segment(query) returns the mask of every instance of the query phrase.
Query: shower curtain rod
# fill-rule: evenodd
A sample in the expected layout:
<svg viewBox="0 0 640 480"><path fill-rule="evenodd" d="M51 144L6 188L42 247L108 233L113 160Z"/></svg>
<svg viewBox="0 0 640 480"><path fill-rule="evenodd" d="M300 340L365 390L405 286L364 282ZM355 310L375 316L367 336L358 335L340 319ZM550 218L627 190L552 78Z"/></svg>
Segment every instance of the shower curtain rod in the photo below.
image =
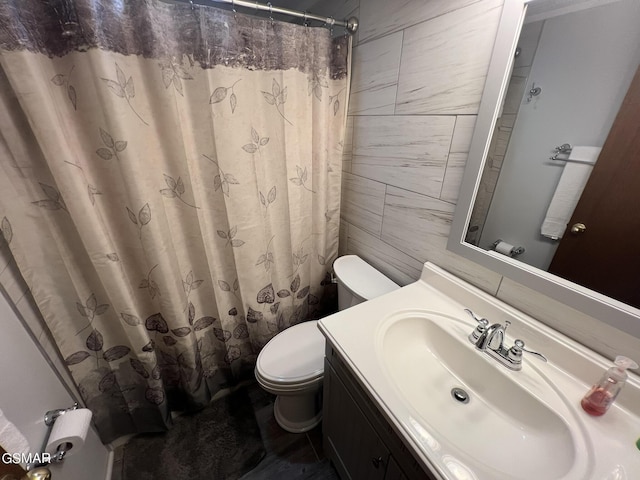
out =
<svg viewBox="0 0 640 480"><path fill-rule="evenodd" d="M238 6L268 12L271 14L275 13L284 15L288 15L299 18L303 18L305 21L312 20L323 22L326 26L330 28L334 26L343 27L352 35L357 31L359 24L358 18L352 17L345 20L336 20L331 17L326 17L288 8L273 6L270 2L266 4L255 1L255 2L244 0L207 0L212 3L225 3L233 7ZM193 4L194 0L186 0Z"/></svg>

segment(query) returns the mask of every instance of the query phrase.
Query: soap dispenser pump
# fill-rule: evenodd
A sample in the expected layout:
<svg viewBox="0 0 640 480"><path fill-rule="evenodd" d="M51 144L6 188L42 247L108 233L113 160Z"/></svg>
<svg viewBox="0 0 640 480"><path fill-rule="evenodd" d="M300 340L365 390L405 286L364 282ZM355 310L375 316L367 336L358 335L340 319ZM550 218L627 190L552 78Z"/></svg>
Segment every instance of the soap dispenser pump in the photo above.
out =
<svg viewBox="0 0 640 480"><path fill-rule="evenodd" d="M607 370L597 384L593 385L581 401L581 405L584 410L591 415L596 416L600 416L604 414L613 403L626 381L628 377L626 370L639 368L633 360L623 356L617 356L614 363L615 365Z"/></svg>

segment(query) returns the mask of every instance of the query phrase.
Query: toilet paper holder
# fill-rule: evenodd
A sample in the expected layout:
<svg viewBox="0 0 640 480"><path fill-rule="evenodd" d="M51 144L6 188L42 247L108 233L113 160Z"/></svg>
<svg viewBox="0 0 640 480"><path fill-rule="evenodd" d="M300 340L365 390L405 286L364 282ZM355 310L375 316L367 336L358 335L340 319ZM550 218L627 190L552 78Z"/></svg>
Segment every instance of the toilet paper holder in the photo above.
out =
<svg viewBox="0 0 640 480"><path fill-rule="evenodd" d="M521 246L517 246L512 247L508 255L511 257L515 257L525 252L525 248ZM497 246L504 241L501 239L497 239L492 245L492 250L496 250Z"/></svg>
<svg viewBox="0 0 640 480"><path fill-rule="evenodd" d="M52 427L57 418L69 411L75 410L79 408L78 402L75 402L73 406L68 408L56 409L47 411L44 416L44 421L46 426Z"/></svg>
<svg viewBox="0 0 640 480"><path fill-rule="evenodd" d="M75 402L73 406L68 408L53 409L46 412L44 416L44 422L47 427L47 429L43 443L40 450L41 454L40 458L44 460L47 444L54 424L56 419L68 412L79 408L78 402ZM51 454L48 461L43 461L27 464L27 472L38 467L45 466L50 463L59 463L63 461L67 451L71 448L71 444L64 444L59 446L57 452Z"/></svg>

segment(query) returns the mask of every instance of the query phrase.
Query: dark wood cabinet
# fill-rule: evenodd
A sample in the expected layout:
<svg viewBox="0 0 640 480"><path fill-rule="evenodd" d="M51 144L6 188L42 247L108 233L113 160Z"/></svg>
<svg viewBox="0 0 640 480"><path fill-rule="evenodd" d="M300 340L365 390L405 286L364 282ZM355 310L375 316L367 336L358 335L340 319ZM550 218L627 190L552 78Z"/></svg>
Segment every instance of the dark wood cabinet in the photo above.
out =
<svg viewBox="0 0 640 480"><path fill-rule="evenodd" d="M342 480L436 480L435 476L424 470L353 375L334 349L328 345L325 360L323 404L323 440L325 453L333 463Z"/></svg>

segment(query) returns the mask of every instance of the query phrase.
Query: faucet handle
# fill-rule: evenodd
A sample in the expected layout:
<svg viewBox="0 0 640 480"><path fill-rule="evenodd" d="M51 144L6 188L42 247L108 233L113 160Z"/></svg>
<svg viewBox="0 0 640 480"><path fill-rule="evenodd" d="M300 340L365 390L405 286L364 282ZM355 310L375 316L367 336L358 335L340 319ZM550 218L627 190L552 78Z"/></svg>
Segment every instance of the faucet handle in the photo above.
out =
<svg viewBox="0 0 640 480"><path fill-rule="evenodd" d="M484 325L485 327L489 325L489 321L485 318L481 318L475 315L473 311L467 308L463 310L467 313L475 320L481 325Z"/></svg>
<svg viewBox="0 0 640 480"><path fill-rule="evenodd" d="M508 355L510 360L521 361L523 351L531 354L536 356L543 361L546 362L548 361L546 357L540 353L523 348L525 344L521 339L516 339L513 346L509 350Z"/></svg>
<svg viewBox="0 0 640 480"><path fill-rule="evenodd" d="M468 338L474 345L478 340L482 334L484 334L487 329L489 325L489 321L485 318L480 318L475 315L470 309L465 309L465 313L466 312L473 317L472 318L478 322L478 324L471 334L469 334Z"/></svg>

